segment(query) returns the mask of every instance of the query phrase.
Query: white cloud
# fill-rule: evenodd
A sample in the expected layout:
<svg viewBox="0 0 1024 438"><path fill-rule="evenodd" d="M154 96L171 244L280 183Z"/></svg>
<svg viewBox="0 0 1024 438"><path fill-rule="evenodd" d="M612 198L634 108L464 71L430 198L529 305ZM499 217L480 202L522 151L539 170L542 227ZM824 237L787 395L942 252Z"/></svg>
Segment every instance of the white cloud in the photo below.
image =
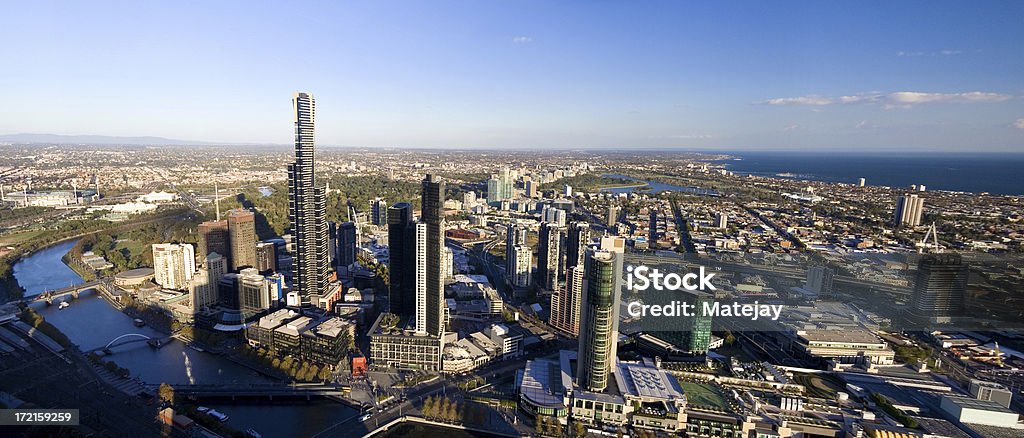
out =
<svg viewBox="0 0 1024 438"><path fill-rule="evenodd" d="M899 51L895 53L899 57L921 57L944 56L949 56L962 54L963 50L947 49L937 51Z"/></svg>
<svg viewBox="0 0 1024 438"><path fill-rule="evenodd" d="M515 36L517 37L513 37L511 41L516 44L525 44L533 42L533 38L528 36Z"/></svg>
<svg viewBox="0 0 1024 438"><path fill-rule="evenodd" d="M765 102L770 105L827 105L833 103L832 99L821 96L812 95L808 96L780 98L771 99Z"/></svg>
<svg viewBox="0 0 1024 438"><path fill-rule="evenodd" d="M788 126L782 129L785 132L790 132L798 130L800 127L799 125L793 124Z"/></svg>
<svg viewBox="0 0 1024 438"><path fill-rule="evenodd" d="M1019 118L1021 119L1017 119L1013 125L1015 128L1024 130L1024 118Z"/></svg>
<svg viewBox="0 0 1024 438"><path fill-rule="evenodd" d="M908 91L900 91L885 94L881 93L870 93L832 97L816 95L776 98L761 103L771 105L808 105L819 106L837 104L850 104L883 103L888 108L906 107L919 104L934 103L981 103L1002 102L1014 98L1015 96L1005 94L990 92L936 93Z"/></svg>

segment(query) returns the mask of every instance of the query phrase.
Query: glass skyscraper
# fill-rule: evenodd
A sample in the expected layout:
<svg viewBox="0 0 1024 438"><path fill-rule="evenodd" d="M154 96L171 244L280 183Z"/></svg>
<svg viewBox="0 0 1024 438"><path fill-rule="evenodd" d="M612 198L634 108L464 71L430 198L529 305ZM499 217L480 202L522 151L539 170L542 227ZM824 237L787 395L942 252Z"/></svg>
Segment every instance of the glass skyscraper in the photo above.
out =
<svg viewBox="0 0 1024 438"><path fill-rule="evenodd" d="M329 282L328 225L325 216L325 187L316 185L315 176L315 150L314 143L315 101L311 93L298 92L292 97L295 144L295 161L288 166L288 181L291 230L295 240L295 260L293 266L293 290L298 293L303 305L312 303L319 306L319 298L327 294Z"/></svg>

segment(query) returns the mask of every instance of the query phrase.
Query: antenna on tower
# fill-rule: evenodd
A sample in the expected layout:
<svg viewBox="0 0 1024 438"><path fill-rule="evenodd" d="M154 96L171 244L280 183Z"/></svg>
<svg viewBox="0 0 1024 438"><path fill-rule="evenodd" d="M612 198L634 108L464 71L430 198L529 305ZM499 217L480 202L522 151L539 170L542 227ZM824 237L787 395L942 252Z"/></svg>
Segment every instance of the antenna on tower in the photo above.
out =
<svg viewBox="0 0 1024 438"><path fill-rule="evenodd" d="M219 195L219 186L217 182L215 180L215 195L216 217L216 221L220 221Z"/></svg>

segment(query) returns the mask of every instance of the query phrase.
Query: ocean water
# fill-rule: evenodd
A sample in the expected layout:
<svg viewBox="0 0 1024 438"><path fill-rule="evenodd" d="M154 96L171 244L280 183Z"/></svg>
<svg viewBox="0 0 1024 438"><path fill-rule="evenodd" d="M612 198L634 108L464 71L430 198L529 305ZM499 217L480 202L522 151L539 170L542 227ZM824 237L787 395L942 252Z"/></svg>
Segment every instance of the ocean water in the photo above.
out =
<svg viewBox="0 0 1024 438"><path fill-rule="evenodd" d="M859 178L866 178L866 185L877 185L895 187L908 187L913 184L926 186L928 190L939 190L1016 195L1024 193L1024 154L887 154L881 155L830 153L758 152L741 152L731 154L741 159L720 160L715 162L725 164L728 169L738 174L748 174L856 184Z"/></svg>

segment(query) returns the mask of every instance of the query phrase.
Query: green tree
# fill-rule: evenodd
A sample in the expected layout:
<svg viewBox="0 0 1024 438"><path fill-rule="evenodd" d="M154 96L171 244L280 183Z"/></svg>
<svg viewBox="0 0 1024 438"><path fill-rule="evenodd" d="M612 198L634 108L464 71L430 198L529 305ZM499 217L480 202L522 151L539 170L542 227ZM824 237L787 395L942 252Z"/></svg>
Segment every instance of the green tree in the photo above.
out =
<svg viewBox="0 0 1024 438"><path fill-rule="evenodd" d="M161 383L158 389L158 395L161 400L168 404L174 404L174 388L170 385L166 383Z"/></svg>

